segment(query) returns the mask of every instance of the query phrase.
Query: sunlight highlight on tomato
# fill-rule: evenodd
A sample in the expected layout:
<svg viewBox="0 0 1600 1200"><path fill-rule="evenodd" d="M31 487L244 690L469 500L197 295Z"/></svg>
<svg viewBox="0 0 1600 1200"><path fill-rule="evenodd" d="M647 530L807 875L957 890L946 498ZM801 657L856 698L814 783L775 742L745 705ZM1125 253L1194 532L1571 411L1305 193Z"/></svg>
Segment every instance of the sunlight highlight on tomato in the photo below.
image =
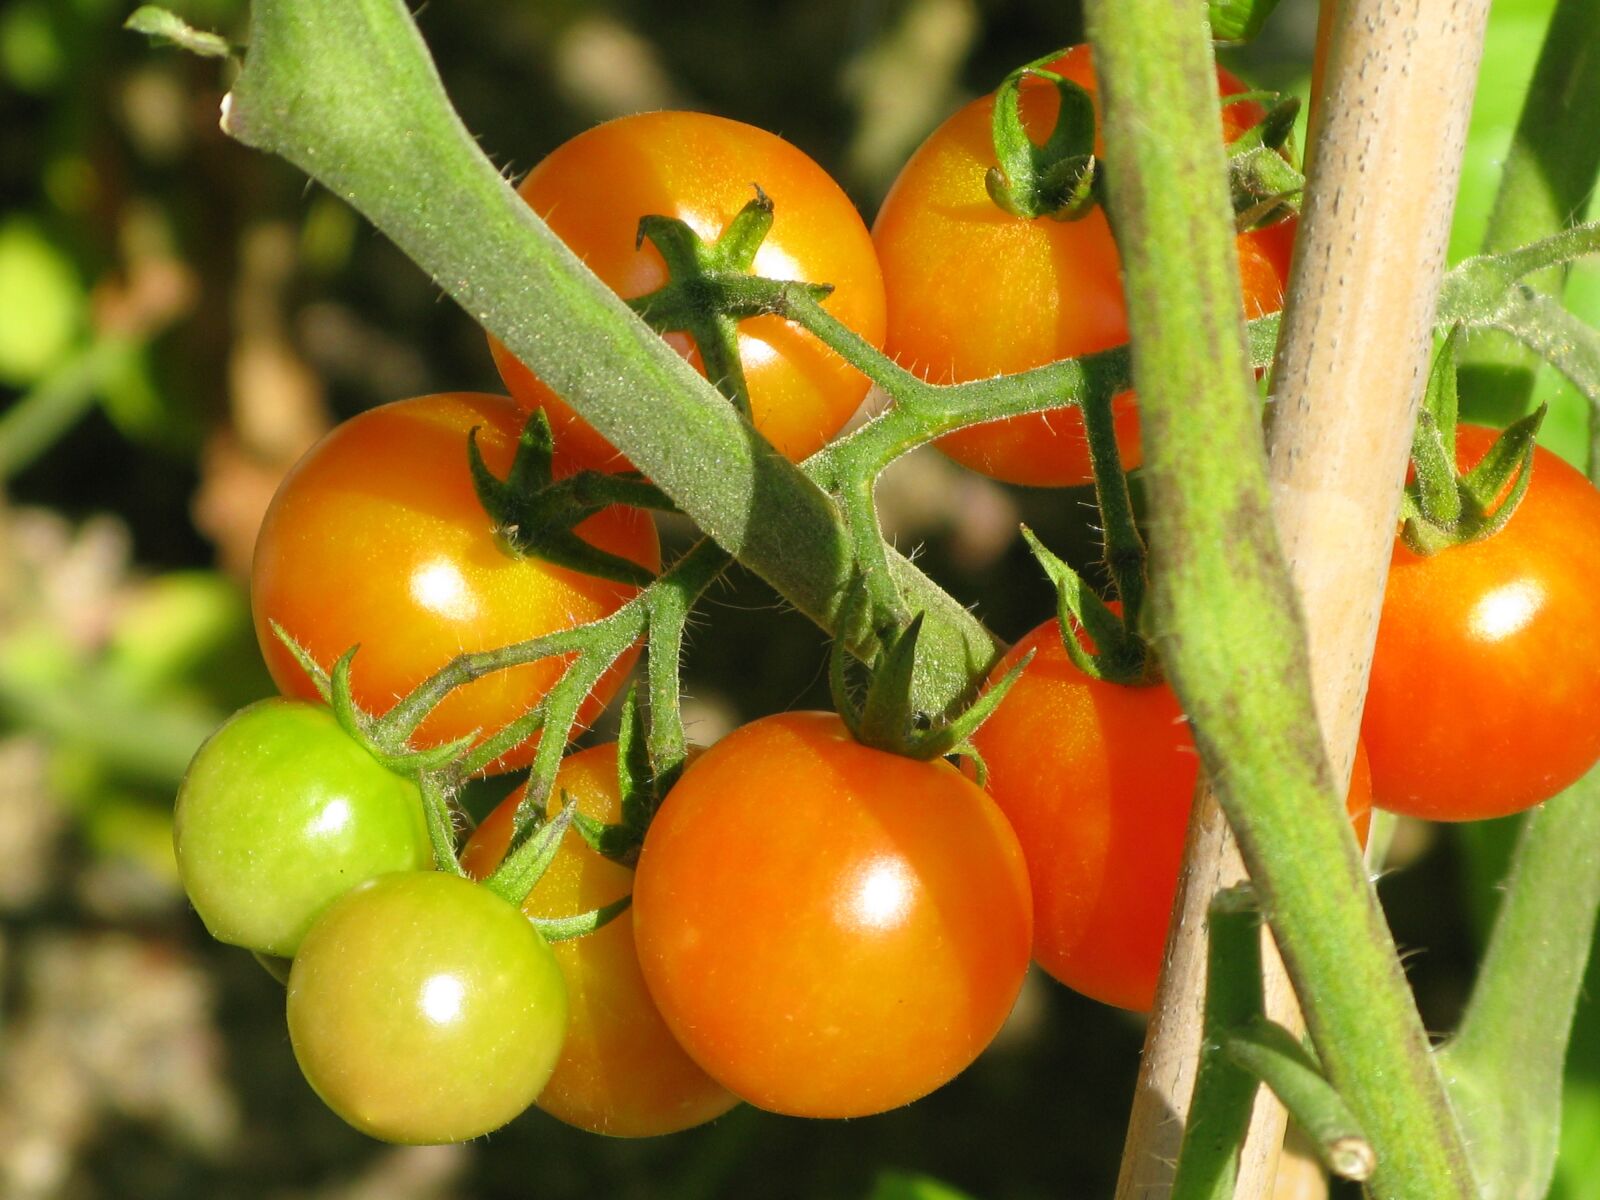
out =
<svg viewBox="0 0 1600 1200"><path fill-rule="evenodd" d="M468 431L477 426L479 448L488 467L502 478L509 470L525 415L509 398L452 392L401 401L364 412L335 428L297 463L281 484L258 534L252 577L252 606L258 640L275 683L287 695L315 698L313 683L269 628L275 620L326 668L357 643L351 678L356 702L378 713L459 654L500 647L610 615L638 590L504 550L473 489L466 452ZM560 660L547 659L491 674L452 691L422 723L414 744L437 745L478 730L487 736L540 702L565 666ZM580 523L578 532L597 546L655 571L660 566L658 541L649 515L615 506ZM591 721L616 690L637 655L630 650L602 679L580 711L579 723ZM535 737L499 760L496 770L527 764L538 744ZM556 475L570 473L576 466L557 453Z"/></svg>

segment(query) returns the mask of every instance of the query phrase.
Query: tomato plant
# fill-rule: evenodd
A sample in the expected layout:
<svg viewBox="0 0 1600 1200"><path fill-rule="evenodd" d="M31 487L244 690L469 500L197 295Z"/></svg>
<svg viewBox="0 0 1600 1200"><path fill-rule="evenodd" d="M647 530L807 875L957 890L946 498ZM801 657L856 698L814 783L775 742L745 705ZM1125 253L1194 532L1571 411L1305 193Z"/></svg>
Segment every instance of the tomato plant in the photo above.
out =
<svg viewBox="0 0 1600 1200"><path fill-rule="evenodd" d="M735 1097L709 1077L683 1052L657 1011L638 964L631 911L625 911L596 932L552 945L569 995L569 1027L561 1056L537 1103L541 1109L576 1127L613 1136L646 1137L679 1131L713 1119L737 1103ZM574 834L568 835L541 879L523 902L523 911L534 917L557 918L597 909L630 894L633 871L600 855ZM615 743L590 748L566 757L555 779L556 794L577 802L580 812L604 824L621 819ZM482 822L463 850L462 863L470 875L485 876L503 859L511 838L515 810L525 794L525 787L517 789Z"/></svg>
<svg viewBox="0 0 1600 1200"><path fill-rule="evenodd" d="M957 382L1011 373L1127 343L1128 329L1118 253L1103 209L1096 206L1079 220L1024 219L1002 210L986 193L985 173L996 161L991 125L994 97L990 94L963 107L934 131L901 170L872 228L889 302L884 349L905 366L933 382ZM966 466L1007 482L1040 486L1082 485L1092 478L1081 415L1073 410L1020 416L971 426L938 439L939 449ZM1289 220L1236 238L1246 311L1252 318L1280 307L1295 224ZM1030 136L1041 141L1053 124L1060 101L1054 85L1031 77L1021 84L1021 115ZM1125 469L1140 463L1137 417L1131 392L1113 401L1113 418ZM1048 67L1094 95L1095 81L1088 46L1077 46ZM1223 106L1225 134L1230 140L1264 116L1260 104L1242 101ZM1226 97L1246 90L1239 80L1219 69L1219 91Z"/></svg>
<svg viewBox="0 0 1600 1200"><path fill-rule="evenodd" d="M1020 640L995 669L990 681L998 680L1028 653L1035 655L998 708L972 738L988 768L987 788L1014 827L1027 859L1034 900L1034 957L1053 977L1092 998L1137 1011L1151 1008L1170 920L1199 765L1190 730L1176 696L1165 683L1131 686L1092 679L1071 662L1063 645L1059 623L1052 618ZM1365 752L1359 748L1347 803L1361 840L1365 839L1372 787Z"/></svg>
<svg viewBox="0 0 1600 1200"><path fill-rule="evenodd" d="M655 246L639 238L639 221L648 215L678 218L705 242L713 242L753 196L752 182L773 200L775 221L753 257L752 272L770 278L832 284L826 308L873 344L881 343L884 318L883 284L870 238L850 200L821 168L791 143L756 127L708 114L670 111L636 114L593 127L563 144L534 167L519 185L518 192L605 283L627 300L649 294L669 281L665 263ZM814 337L776 315L764 315L740 322L737 339L755 426L786 456L798 462L826 443L856 410L867 391L868 381ZM544 408L560 441L594 464L625 469L627 461L492 336L490 347L512 394L525 404ZM703 373L700 352L688 335L673 333L666 338Z"/></svg>
<svg viewBox="0 0 1600 1200"><path fill-rule="evenodd" d="M388 874L363 884L333 904L309 930L294 961L288 984L287 1017L294 1053L308 1081L330 1108L355 1127L379 1139L403 1143L434 1143L467 1140L497 1128L527 1109L548 1078L559 1053L566 1022L566 995L560 972L542 935L511 904L461 876L429 871Z"/></svg>
<svg viewBox="0 0 1600 1200"><path fill-rule="evenodd" d="M455 392L417 398L370 409L337 427L307 453L282 482L258 534L252 578L252 608L260 645L276 685L289 696L314 697L312 681L270 630L276 621L325 667L357 643L362 646L352 666L353 695L362 707L380 711L459 654L498 647L606 616L636 593L635 589L504 550L474 491L467 458L467 433L475 427L483 461L499 476L509 470L525 416L509 399ZM561 661L547 659L491 674L454 690L422 721L416 744L437 745L476 731L487 734L511 722L539 701L562 671ZM650 518L637 510L613 506L583 521L576 530L595 546L654 570L659 567L659 547ZM589 721L615 691L637 653L631 650L602 678L579 715ZM502 770L529 762L537 740L531 739L499 761ZM557 476L574 468L557 450Z"/></svg>
<svg viewBox="0 0 1600 1200"><path fill-rule="evenodd" d="M1431 819L1464 820L1506 815L1540 803L1572 783L1600 757L1600 508L1600 493L1572 467L1544 449L1535 449L1528 489L1506 525L1490 537L1422 557L1396 540L1382 611L1362 729L1372 762L1374 802L1387 809ZM1481 459L1496 434L1481 427L1462 425L1458 431L1457 460L1464 470Z"/></svg>
<svg viewBox="0 0 1600 1200"><path fill-rule="evenodd" d="M432 854L417 784L383 766L341 728L330 709L294 701L269 698L238 712L199 749L180 787L174 815L174 847L185 890L208 930L218 939L268 955L292 956L316 914L353 885L379 874L432 866Z"/></svg>
<svg viewBox="0 0 1600 1200"><path fill-rule="evenodd" d="M771 716L741 727L693 762L657 812L639 860L634 893L635 935L646 980L669 1027L690 1055L729 1090L758 1107L793 1115L843 1117L884 1111L923 1096L964 1069L993 1038L1010 1010L1026 971L1031 924L1027 877L1015 837L991 800L950 765L901 757L857 744L836 714L799 712Z"/></svg>

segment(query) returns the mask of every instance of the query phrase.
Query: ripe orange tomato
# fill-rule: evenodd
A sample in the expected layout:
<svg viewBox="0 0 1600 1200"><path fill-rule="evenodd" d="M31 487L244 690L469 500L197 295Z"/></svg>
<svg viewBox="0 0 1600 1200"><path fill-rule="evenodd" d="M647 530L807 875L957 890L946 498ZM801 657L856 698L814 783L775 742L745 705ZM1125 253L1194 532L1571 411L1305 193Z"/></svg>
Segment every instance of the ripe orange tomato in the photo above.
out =
<svg viewBox="0 0 1600 1200"><path fill-rule="evenodd" d="M569 997L567 1036L553 1074L535 1103L565 1123L597 1133L625 1137L657 1136L690 1128L723 1114L737 1099L705 1074L676 1043L647 991L635 948L632 913L627 910L595 933L552 944ZM543 877L522 904L525 914L543 918L567 917L609 904L630 893L634 873L592 850L576 833L568 834ZM621 819L616 745L607 743L566 757L555 779L555 794L571 797L585 815L610 824ZM462 864L470 875L483 878L499 865L510 842L515 811L526 787L514 791L477 829L463 850Z"/></svg>
<svg viewBox="0 0 1600 1200"><path fill-rule="evenodd" d="M1386 588L1363 721L1363 736L1371 753L1375 804L1386 809L1436 820L1466 820L1508 815L1539 803L1574 783L1600 756L1600 493L1573 467L1541 448L1535 450L1529 487L1508 523L1491 537L1421 558L1396 539ZM1480 460L1496 436L1492 430L1462 425L1458 432L1458 462L1464 470Z"/></svg>
<svg viewBox="0 0 1600 1200"><path fill-rule="evenodd" d="M1200 760L1178 700L1168 685L1128 686L1091 679L1076 668L1065 651L1058 622L1052 618L1019 641L993 671L994 683L1031 650L1035 656L973 740L988 766L987 788L1015 829L1028 863L1035 908L1034 957L1041 967L1071 988L1105 1003L1140 1011L1151 1008L1174 901ZM1371 801L1371 782L1365 754L1359 747L1347 803L1361 841L1365 840Z"/></svg>
<svg viewBox="0 0 1600 1200"><path fill-rule="evenodd" d="M918 1099L962 1071L994 1037L1012 1006L1026 972L1032 926L1028 881L1015 836L989 797L946 762L920 762L860 745L832 713L786 713L755 721L728 736L692 763L656 814L639 859L634 895L635 932L646 980L669 1027L693 1059L731 1091L760 1108L798 1116L847 1117L880 1112Z"/></svg>
<svg viewBox="0 0 1600 1200"><path fill-rule="evenodd" d="M832 314L875 345L881 344L884 321L883 282L866 227L847 196L813 160L778 136L742 123L701 113L668 111L636 114L599 125L564 143L532 169L517 191L597 275L626 300L646 295L668 282L666 267L654 244L637 244L639 219L647 214L679 218L710 244L754 195L754 183L774 201L774 224L755 255L752 272L765 277L835 285L825 304ZM784 455L798 462L825 444L853 414L868 390L868 381L803 329L777 316L760 316L739 323L738 343L755 425ZM522 404L544 408L560 441L593 465L628 470L628 461L492 336L489 345L509 389ZM699 352L688 335L673 333L666 339L703 373Z"/></svg>
<svg viewBox="0 0 1600 1200"><path fill-rule="evenodd" d="M607 616L638 591L529 557L516 558L501 547L472 487L466 450L468 430L479 426L478 445L488 467L502 478L509 470L525 414L508 398L453 392L411 399L371 409L338 426L304 456L282 481L258 533L252 576L252 608L258 639L275 684L287 695L315 699L314 685L269 628L274 620L326 667L359 642L352 668L353 696L368 711L381 711L457 655L502 646ZM565 665L548 659L491 674L455 690L422 723L413 744L434 746L478 730L487 736L540 702ZM653 570L659 569L659 545L649 516L621 507L603 510L577 527L592 544ZM629 652L602 679L580 712L579 722L592 720L626 675L637 652ZM500 759L494 769L509 769L532 760L536 737ZM558 453L557 475L573 469Z"/></svg>
<svg viewBox="0 0 1600 1200"><path fill-rule="evenodd" d="M985 173L996 164L991 131L993 95L971 102L935 130L904 167L882 205L872 232L883 271L889 306L884 348L904 366L934 383L958 382L1011 373L1127 343L1128 331L1118 254L1103 210L1096 208L1079 221L1027 220L1002 211L986 194ZM1068 486L1092 480L1081 415L1074 409L992 421L949 434L935 443L951 458L996 479L1036 486ZM1246 314L1252 318L1280 308L1295 223L1285 222L1237 238ZM1054 84L1030 78L1021 85L1022 120L1032 139L1042 142L1054 124L1059 98ZM1131 392L1114 400L1113 417L1125 470L1140 464L1138 425ZM1094 94L1096 86L1088 46L1077 46L1052 63L1049 68ZM1240 101L1223 107L1224 131L1230 140L1264 116L1261 105ZM1219 69L1219 90L1224 97L1246 90L1239 80Z"/></svg>

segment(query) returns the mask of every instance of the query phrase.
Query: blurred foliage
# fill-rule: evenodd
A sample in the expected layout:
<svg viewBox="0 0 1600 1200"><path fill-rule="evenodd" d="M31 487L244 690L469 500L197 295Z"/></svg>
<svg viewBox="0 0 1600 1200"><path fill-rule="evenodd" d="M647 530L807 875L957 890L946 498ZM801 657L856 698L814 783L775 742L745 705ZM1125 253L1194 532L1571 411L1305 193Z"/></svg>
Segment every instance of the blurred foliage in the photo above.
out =
<svg viewBox="0 0 1600 1200"><path fill-rule="evenodd" d="M172 789L194 746L225 713L269 689L251 634L244 584L257 523L280 474L332 421L385 400L442 389L501 390L480 332L387 243L285 165L230 144L216 127L226 70L122 32L129 5L106 0L13 0L0 11L0 834L0 1194L9 1197L513 1197L582 1197L1005 1200L1110 1194L1137 1061L1139 1023L1034 978L1001 1042L959 1081L919 1105L870 1120L816 1124L739 1110L707 1129L642 1145L583 1136L535 1113L472 1147L397 1149L370 1144L327 1113L300 1080L283 1032L281 991L249 956L210 943L174 888L169 818ZM467 124L512 175L593 122L643 107L688 105L778 130L825 165L870 215L909 151L958 104L1081 30L1072 5L1050 0L711 0L680 6L632 0L463 0L424 6L419 19ZM1017 637L1053 609L1048 588L1014 533L1020 519L1085 565L1097 546L1089 495L1002 488L924 453L895 465L879 490L887 528L1003 636ZM762 711L827 703L822 635L737 571L704 605L685 668L689 732L703 741ZM1429 1024L1446 1029L1459 1009L1510 833L1503 823L1449 838L1411 829L1412 860L1383 886L1398 934ZM1497 0L1452 255L1475 250L1550 0ZM1581 1017L1561 1198L1600 1198L1600 1037L1592 1003ZM1285 0L1258 41L1228 54L1239 71L1289 89L1305 76L1316 15L1311 0ZM183 0L168 7L237 41L244 37L245 0ZM1581 412L1546 379L1539 394L1557 397L1549 435L1574 457L1586 445ZM1583 311L1600 316L1600 272L1583 266L1572 282ZM1475 923L1437 899L1465 878ZM507 786L490 780L468 800L481 811ZM682 545L689 531L668 521L667 541Z"/></svg>

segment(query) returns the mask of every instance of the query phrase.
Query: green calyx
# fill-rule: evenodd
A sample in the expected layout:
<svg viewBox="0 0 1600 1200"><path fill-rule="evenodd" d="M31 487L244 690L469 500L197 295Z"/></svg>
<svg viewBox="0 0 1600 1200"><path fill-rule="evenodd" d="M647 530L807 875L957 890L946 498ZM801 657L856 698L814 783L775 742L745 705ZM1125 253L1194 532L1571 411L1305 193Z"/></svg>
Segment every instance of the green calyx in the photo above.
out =
<svg viewBox="0 0 1600 1200"><path fill-rule="evenodd" d="M1502 528L1514 513L1530 482L1536 435L1546 412L1543 407L1509 426L1474 467L1463 474L1456 464L1456 434L1458 407L1457 360L1461 331L1453 329L1433 364L1413 440L1412 459L1415 477L1405 488L1401 503L1402 539L1413 552L1426 556L1453 546L1486 539Z"/></svg>
<svg viewBox="0 0 1600 1200"><path fill-rule="evenodd" d="M1296 97L1280 98L1274 94L1248 92L1222 98L1224 104L1260 102L1269 104L1265 117L1227 145L1230 189L1237 227L1241 232L1270 226L1296 214L1298 198L1304 187L1304 177L1291 160L1293 127L1301 104Z"/></svg>
<svg viewBox="0 0 1600 1200"><path fill-rule="evenodd" d="M831 294L832 285L768 279L750 274L755 255L775 219L773 201L756 185L754 198L742 208L713 244L707 244L682 220L656 215L644 216L639 223L637 245L648 239L663 256L670 282L653 292L627 302L657 333L684 332L696 341L709 380L748 417L748 391L734 336L738 321L754 316L783 312L794 289L801 289L818 301Z"/></svg>
<svg viewBox="0 0 1600 1200"><path fill-rule="evenodd" d="M270 624L274 636L283 644L310 679L319 696L332 710L344 731L389 770L414 778L425 772L440 770L453 761L469 747L477 734L469 734L447 744L422 750L411 749L403 737L397 737L383 723L360 708L354 699L351 684L351 666L360 646L356 645L345 651L329 671L324 669L290 633L275 621Z"/></svg>
<svg viewBox="0 0 1600 1200"><path fill-rule="evenodd" d="M1090 678L1126 685L1144 685L1159 680L1159 665L1145 640L1126 620L1124 614L1111 607L1076 570L1045 547L1025 525L1021 531L1034 556L1056 588L1058 620L1065 650L1075 666ZM1086 646L1079 634L1086 636L1092 645Z"/></svg>
<svg viewBox="0 0 1600 1200"><path fill-rule="evenodd" d="M985 186L993 202L1009 214L1028 220L1044 217L1064 221L1079 220L1099 203L1101 171L1094 152L1096 123L1093 101L1085 89L1044 67L1059 56L1059 51L1008 74L995 93L991 133L998 166L988 169ZM1029 77L1051 82L1059 92L1060 106L1055 125L1043 144L1034 144L1023 124L1020 107L1021 85Z"/></svg>
<svg viewBox="0 0 1600 1200"><path fill-rule="evenodd" d="M519 830L500 865L481 883L488 889L519 908L540 881L557 856L563 838L585 819L578 811L577 802L563 793L561 809L553 813L545 813L542 820L534 820L539 805L525 799L521 808L530 810L528 821L524 822L522 810L517 813ZM591 910L563 917L549 918L528 915L528 919L548 942L563 941L593 933L623 913L631 905L631 894Z"/></svg>
<svg viewBox="0 0 1600 1200"><path fill-rule="evenodd" d="M835 708L851 733L863 745L923 761L955 755L971 759L977 766L980 785L988 772L970 738L999 705L1030 659L1024 658L1000 680L983 690L971 704L948 719L936 720L933 715L914 708L911 690L916 671L918 642L923 625L922 612L901 623L885 623L870 634L861 628L868 605L865 585L859 579L851 591L830 655L829 683ZM853 659L845 645L867 642L876 646L871 662L864 665L865 686L857 690L850 684Z"/></svg>
<svg viewBox="0 0 1600 1200"><path fill-rule="evenodd" d="M655 576L638 564L595 547L575 533L575 525L607 507L618 503L670 511L673 506L656 488L636 473L607 474L588 470L556 482L552 476L554 441L548 419L542 410L535 410L523 428L509 473L504 480L494 475L485 463L477 444L476 427L468 436L469 467L479 500L495 527L498 539L508 552L519 557L532 556L579 572L638 587L647 586Z"/></svg>

